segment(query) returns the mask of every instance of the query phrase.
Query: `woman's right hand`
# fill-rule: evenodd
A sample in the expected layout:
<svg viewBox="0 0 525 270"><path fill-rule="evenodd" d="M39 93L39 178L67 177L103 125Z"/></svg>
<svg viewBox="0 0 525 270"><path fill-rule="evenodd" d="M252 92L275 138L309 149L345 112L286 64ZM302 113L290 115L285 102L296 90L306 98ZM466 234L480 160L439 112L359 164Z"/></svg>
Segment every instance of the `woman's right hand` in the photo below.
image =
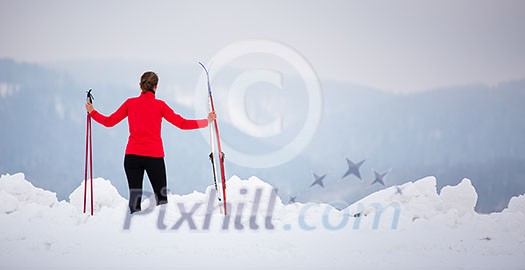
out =
<svg viewBox="0 0 525 270"><path fill-rule="evenodd" d="M208 124L209 124L215 120L216 118L217 117L215 112L213 111L209 113L207 118L208 122Z"/></svg>
<svg viewBox="0 0 525 270"><path fill-rule="evenodd" d="M89 100L90 99L85 100L87 101L85 107L86 107L86 111L89 113L91 113L94 109L93 105L92 104Z"/></svg>

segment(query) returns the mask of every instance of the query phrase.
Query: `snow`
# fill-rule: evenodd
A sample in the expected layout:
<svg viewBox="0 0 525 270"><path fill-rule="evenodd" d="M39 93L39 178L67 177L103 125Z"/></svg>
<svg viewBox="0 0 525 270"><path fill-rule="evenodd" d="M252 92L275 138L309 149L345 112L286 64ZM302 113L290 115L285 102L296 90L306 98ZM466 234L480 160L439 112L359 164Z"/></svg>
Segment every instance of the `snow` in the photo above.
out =
<svg viewBox="0 0 525 270"><path fill-rule="evenodd" d="M16 198L19 207L23 207L27 204L35 203L41 205L48 206L52 206L58 202L56 196L56 194L42 189L34 187L30 182L26 180L24 174L20 173L12 176L2 176L0 183L0 190Z"/></svg>
<svg viewBox="0 0 525 270"><path fill-rule="evenodd" d="M523 195L519 195L521 196L514 197L510 200L507 208L502 211L506 213L508 212L513 213L520 213L525 214L525 196Z"/></svg>
<svg viewBox="0 0 525 270"><path fill-rule="evenodd" d="M458 215L462 216L475 213L474 209L477 201L477 194L469 179L463 179L458 185L454 186L447 186L443 187L440 193L440 197L443 202L443 206L445 210L455 209Z"/></svg>
<svg viewBox="0 0 525 270"><path fill-rule="evenodd" d="M438 194L435 177L429 177L378 191L349 206L340 203L339 210L328 204L312 203L284 204L272 186L256 177L244 180L234 176L228 180L227 187L230 216L226 218L221 214L214 188L210 186L203 192L195 191L187 195L168 194L168 205L155 206L150 203L154 201L146 195L142 205L143 211L133 215L127 213L127 200L120 195L110 181L100 178L94 179L94 217L83 213L84 183L79 180L79 186L69 197L69 201L58 201L54 193L35 187L20 174L0 176L0 269L99 269L147 268L244 269L256 268L309 269L331 268L336 269L365 268L384 269L417 268L444 269L523 269L525 265L522 258L525 254L525 196L513 197L503 212L484 215L474 212L477 194L469 179L463 179L458 185L443 187Z"/></svg>
<svg viewBox="0 0 525 270"><path fill-rule="evenodd" d="M116 188L112 185L110 181L100 178L94 178L93 181L93 191L96 192L96 199L93 206L94 212L99 212L103 207L116 208L123 205L127 205L127 200L120 196ZM84 182L81 182L80 186L76 189L70 194L69 199L70 203L78 209L83 209L84 201ZM85 193L89 196L91 192L89 182L88 187ZM89 197L88 198L87 202L90 202Z"/></svg>

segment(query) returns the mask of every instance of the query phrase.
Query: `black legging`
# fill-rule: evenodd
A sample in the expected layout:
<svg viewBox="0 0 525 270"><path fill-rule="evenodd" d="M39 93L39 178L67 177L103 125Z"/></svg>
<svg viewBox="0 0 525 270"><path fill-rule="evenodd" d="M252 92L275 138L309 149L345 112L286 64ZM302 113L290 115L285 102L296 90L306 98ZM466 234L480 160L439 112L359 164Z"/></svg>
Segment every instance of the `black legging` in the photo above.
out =
<svg viewBox="0 0 525 270"><path fill-rule="evenodd" d="M125 172L127 177L129 190L129 207L131 213L141 210L141 206L142 194L144 171L146 171L154 192L156 199L156 204L158 205L167 203L167 192L166 188L167 182L166 172L164 158L159 158L142 156L127 154L129 155L125 155L124 164Z"/></svg>

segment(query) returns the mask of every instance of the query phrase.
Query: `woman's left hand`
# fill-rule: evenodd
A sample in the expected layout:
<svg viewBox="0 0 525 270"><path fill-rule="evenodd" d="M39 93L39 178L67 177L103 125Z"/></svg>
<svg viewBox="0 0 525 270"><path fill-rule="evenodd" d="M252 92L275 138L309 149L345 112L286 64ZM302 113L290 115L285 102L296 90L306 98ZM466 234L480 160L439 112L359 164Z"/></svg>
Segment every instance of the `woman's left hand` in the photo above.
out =
<svg viewBox="0 0 525 270"><path fill-rule="evenodd" d="M210 123L216 119L216 113L213 111L209 113L207 118L208 122L209 123Z"/></svg>

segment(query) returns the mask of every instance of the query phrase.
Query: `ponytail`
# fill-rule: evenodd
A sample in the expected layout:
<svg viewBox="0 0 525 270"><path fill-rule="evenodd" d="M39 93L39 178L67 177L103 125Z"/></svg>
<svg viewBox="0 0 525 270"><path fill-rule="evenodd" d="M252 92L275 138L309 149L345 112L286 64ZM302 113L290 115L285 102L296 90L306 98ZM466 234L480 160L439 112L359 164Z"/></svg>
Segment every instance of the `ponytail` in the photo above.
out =
<svg viewBox="0 0 525 270"><path fill-rule="evenodd" d="M155 93L155 87L157 86L158 82L158 76L152 71L147 71L141 76L140 85L142 92L150 91L154 93Z"/></svg>

